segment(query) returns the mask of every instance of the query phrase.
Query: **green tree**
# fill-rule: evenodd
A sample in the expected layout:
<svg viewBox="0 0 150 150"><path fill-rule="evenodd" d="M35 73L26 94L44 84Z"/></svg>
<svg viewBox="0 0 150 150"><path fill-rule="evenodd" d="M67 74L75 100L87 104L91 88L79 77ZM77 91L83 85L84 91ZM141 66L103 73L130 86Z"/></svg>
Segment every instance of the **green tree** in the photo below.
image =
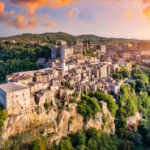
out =
<svg viewBox="0 0 150 150"><path fill-rule="evenodd" d="M71 137L71 141L73 146L81 145L85 145L86 143L86 135L83 130L79 131L77 133L73 133L70 135L69 136Z"/></svg>
<svg viewBox="0 0 150 150"><path fill-rule="evenodd" d="M130 76L130 71L126 68L121 68L120 71L121 75L122 73L123 78L129 78Z"/></svg>
<svg viewBox="0 0 150 150"><path fill-rule="evenodd" d="M59 146L59 150L73 150L73 148L70 140L68 139L64 139L60 141Z"/></svg>
<svg viewBox="0 0 150 150"><path fill-rule="evenodd" d="M46 102L44 104L45 109L48 110L50 106L50 103Z"/></svg>
<svg viewBox="0 0 150 150"><path fill-rule="evenodd" d="M137 108L133 101L131 100L133 99L128 99L126 104L125 107L127 118L128 116L132 116L136 115Z"/></svg>
<svg viewBox="0 0 150 150"><path fill-rule="evenodd" d="M78 145L76 149L79 150L85 150L85 145Z"/></svg>
<svg viewBox="0 0 150 150"><path fill-rule="evenodd" d="M133 137L134 142L137 144L142 144L142 135L139 133L135 133Z"/></svg>
<svg viewBox="0 0 150 150"><path fill-rule="evenodd" d="M98 136L98 132L97 129L90 127L92 128L87 129L86 134L86 135L88 139L91 138L96 138L94 137Z"/></svg>
<svg viewBox="0 0 150 150"><path fill-rule="evenodd" d="M93 138L91 138L88 140L87 147L91 150L98 150L98 145L97 141Z"/></svg>
<svg viewBox="0 0 150 150"><path fill-rule="evenodd" d="M105 101L106 102L109 109L112 115L114 116L118 107L117 106L115 103L115 101L111 95L108 95L99 91L97 91L93 94L94 96L94 97L98 99L100 101Z"/></svg>
<svg viewBox="0 0 150 150"><path fill-rule="evenodd" d="M142 92L146 90L146 85L144 81L140 80L136 80L136 84L135 91L138 93Z"/></svg>
<svg viewBox="0 0 150 150"><path fill-rule="evenodd" d="M98 101L94 98L93 98L86 96L82 96L81 100L78 104L77 108L78 112L79 113L84 117L84 121L86 121L90 119L91 118L95 118L96 114L101 111L101 109L98 103Z"/></svg>
<svg viewBox="0 0 150 150"><path fill-rule="evenodd" d="M45 149L44 144L41 139L37 139L37 140L32 141L30 145L30 150L44 150Z"/></svg>

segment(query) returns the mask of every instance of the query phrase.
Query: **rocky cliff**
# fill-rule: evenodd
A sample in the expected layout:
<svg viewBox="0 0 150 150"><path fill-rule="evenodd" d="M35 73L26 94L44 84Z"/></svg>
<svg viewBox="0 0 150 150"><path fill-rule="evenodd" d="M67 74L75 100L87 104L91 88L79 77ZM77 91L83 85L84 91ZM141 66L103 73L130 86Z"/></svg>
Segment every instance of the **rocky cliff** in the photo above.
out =
<svg viewBox="0 0 150 150"><path fill-rule="evenodd" d="M45 110L45 108L39 108L37 107L34 111L15 116L9 116L5 123L4 123L2 136L4 139L8 139L7 138L31 129L37 126L43 124L47 124L44 128L43 134L46 135L50 135L52 141L56 140L57 141L58 141L64 136L72 132L76 132L77 130L86 129L90 127L94 127L97 129L101 129L109 133L113 133L115 132L115 128L114 119L111 114L107 107L103 108L102 106L102 112L97 113L95 119L91 119L87 122L83 122L83 117L78 113L77 112L77 104L75 103L68 103L62 110L58 110L57 106L56 105L50 106L52 107L48 109L50 110ZM37 109L38 108L41 111L37 111Z"/></svg>
<svg viewBox="0 0 150 150"><path fill-rule="evenodd" d="M137 126L137 125L140 119L141 121L142 117L142 114L141 114L138 112L137 111L135 116L131 116L126 119L128 127L129 126Z"/></svg>

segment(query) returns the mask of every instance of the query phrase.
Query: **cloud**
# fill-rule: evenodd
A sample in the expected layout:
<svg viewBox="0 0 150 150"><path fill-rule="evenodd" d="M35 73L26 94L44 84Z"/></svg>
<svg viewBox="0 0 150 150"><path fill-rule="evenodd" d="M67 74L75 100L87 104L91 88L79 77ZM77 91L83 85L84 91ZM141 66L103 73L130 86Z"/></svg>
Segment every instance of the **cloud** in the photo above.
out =
<svg viewBox="0 0 150 150"><path fill-rule="evenodd" d="M24 30L29 28L33 28L40 24L41 24L41 20L39 19L37 20L33 17L29 18L22 15L19 15L14 17L11 15L15 13L15 11L14 10L10 11L7 14L5 11L5 3L1 2L0 3L0 22L4 22L6 25L14 27L18 29L22 29Z"/></svg>
<svg viewBox="0 0 150 150"><path fill-rule="evenodd" d="M12 15L16 12L13 10L8 12L9 15Z"/></svg>
<svg viewBox="0 0 150 150"><path fill-rule="evenodd" d="M0 22L5 22L3 23L9 24L10 17L11 15L6 13L4 9L5 9L5 3L1 2L0 2Z"/></svg>
<svg viewBox="0 0 150 150"><path fill-rule="evenodd" d="M147 4L147 6L142 10L144 14L148 19L150 22L150 0L140 0L144 3L142 4ZM138 1L139 0L137 0L137 1Z"/></svg>
<svg viewBox="0 0 150 150"><path fill-rule="evenodd" d="M78 0L9 0L10 2L16 5L21 5L25 6L28 12L29 17L30 16L34 15L35 12L38 7L47 7L49 6L51 8L60 8L66 6L67 6L72 3Z"/></svg>
<svg viewBox="0 0 150 150"><path fill-rule="evenodd" d="M50 8L59 8L67 6L72 3L76 2L78 0L49 0L49 4Z"/></svg>
<svg viewBox="0 0 150 150"><path fill-rule="evenodd" d="M49 21L44 25L48 27L54 27L58 25L55 23L55 22Z"/></svg>
<svg viewBox="0 0 150 150"><path fill-rule="evenodd" d="M28 15L30 16L34 14L36 10L39 6L43 6L42 7L46 5L48 1L49 0L10 0L10 2L16 5L21 5L25 6L28 11Z"/></svg>
<svg viewBox="0 0 150 150"><path fill-rule="evenodd" d="M16 12L13 10L7 13L5 11L5 4L2 2L0 2L0 21L12 26L16 28L23 29L34 28L39 25L44 25L49 27L53 27L56 26L56 23L49 21L46 23L44 23L44 19L48 18L48 14L41 14L41 15L37 17L35 14L36 10L40 7L46 7L51 9L55 9L63 7L66 7L76 2L80 2L82 0L7 0L9 1L13 4L15 5L24 6L26 9L28 13L28 16L24 16L20 14L16 15L18 16L12 15ZM143 2L143 6L145 6L147 4L146 8L144 9L143 10L144 15L150 20L150 0L136 0L138 3L139 1ZM131 19L132 17L131 12L129 11L125 13L123 17L127 19ZM66 15L69 17L70 17L74 14L73 10L69 10ZM101 1L120 1L118 0L98 0ZM92 3L95 0L91 0ZM86 2L86 0L83 1ZM130 1L132 0L128 0Z"/></svg>
<svg viewBox="0 0 150 150"><path fill-rule="evenodd" d="M67 12L67 16L70 17L73 15L73 10L71 10Z"/></svg>
<svg viewBox="0 0 150 150"><path fill-rule="evenodd" d="M129 11L125 13L123 17L123 18L127 19L131 19L132 17L131 12Z"/></svg>
<svg viewBox="0 0 150 150"><path fill-rule="evenodd" d="M0 2L0 14L4 13L5 4L2 2Z"/></svg>
<svg viewBox="0 0 150 150"><path fill-rule="evenodd" d="M44 17L44 19L48 18L48 14L41 14L39 17L39 19L43 19Z"/></svg>
<svg viewBox="0 0 150 150"><path fill-rule="evenodd" d="M42 22L38 21L33 17L28 20L27 20L25 16L21 15L19 15L16 17L15 18L11 23L10 25L16 28L23 29L24 30L32 28L34 28Z"/></svg>
<svg viewBox="0 0 150 150"><path fill-rule="evenodd" d="M145 15L149 20L150 22L150 5L146 7L143 11L143 12Z"/></svg>

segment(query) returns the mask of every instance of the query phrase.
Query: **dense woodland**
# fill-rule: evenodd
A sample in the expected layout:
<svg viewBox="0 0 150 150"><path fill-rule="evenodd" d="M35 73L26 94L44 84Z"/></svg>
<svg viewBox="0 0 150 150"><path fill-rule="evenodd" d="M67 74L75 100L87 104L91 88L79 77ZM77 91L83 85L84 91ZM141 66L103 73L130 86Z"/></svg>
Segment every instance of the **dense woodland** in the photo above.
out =
<svg viewBox="0 0 150 150"><path fill-rule="evenodd" d="M128 39L118 38L111 38L101 37L94 35L79 35L78 38L82 39L80 40L85 40L90 41L94 43L100 42L105 43L115 43L113 44L124 43L133 41L137 41L135 40Z"/></svg>
<svg viewBox="0 0 150 150"><path fill-rule="evenodd" d="M43 57L49 59L51 54L51 49L46 46L33 45L23 44L7 44L1 43L0 46L0 82L4 82L5 80L6 75L16 72L32 70L38 69L36 67L36 60L39 58Z"/></svg>
<svg viewBox="0 0 150 150"><path fill-rule="evenodd" d="M1 40L15 40L19 42L35 41L38 42L40 41L45 42L55 42L57 40L64 40L68 42L72 42L77 40L77 37L73 35L61 32L57 32L59 33L50 33L36 34L32 34L28 33L20 35L13 36L5 38L1 38Z"/></svg>

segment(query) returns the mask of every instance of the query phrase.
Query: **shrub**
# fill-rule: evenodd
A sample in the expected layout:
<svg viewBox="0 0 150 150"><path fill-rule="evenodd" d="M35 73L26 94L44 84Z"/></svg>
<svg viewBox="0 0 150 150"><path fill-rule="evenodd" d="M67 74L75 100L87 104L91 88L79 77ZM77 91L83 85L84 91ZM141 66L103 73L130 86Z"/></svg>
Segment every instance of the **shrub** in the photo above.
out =
<svg viewBox="0 0 150 150"><path fill-rule="evenodd" d="M64 139L60 141L59 146L59 150L73 150L71 142L69 139Z"/></svg>
<svg viewBox="0 0 150 150"><path fill-rule="evenodd" d="M131 73L130 72L127 68L122 68L118 71L114 71L116 72L112 74L113 79L117 79L115 80L122 79L129 78Z"/></svg>
<svg viewBox="0 0 150 150"><path fill-rule="evenodd" d="M97 141L93 138L91 138L88 140L87 147L91 150L98 150L98 145Z"/></svg>
<svg viewBox="0 0 150 150"><path fill-rule="evenodd" d="M132 99L128 99L125 107L126 113L126 117L131 116L137 115L136 114L137 108Z"/></svg>
<svg viewBox="0 0 150 150"><path fill-rule="evenodd" d="M1 135L2 128L4 124L4 122L8 117L8 111L4 109L1 109L0 112L0 133Z"/></svg>
<svg viewBox="0 0 150 150"><path fill-rule="evenodd" d="M118 107L117 106L115 103L115 101L112 97L111 95L108 95L99 91L97 91L94 93L94 97L98 99L99 101L103 101L102 100L106 102L109 109L112 115L114 116Z"/></svg>
<svg viewBox="0 0 150 150"><path fill-rule="evenodd" d="M72 87L70 83L69 82L65 82L63 81L62 80L61 85L63 85L68 88L71 89L72 89Z"/></svg>
<svg viewBox="0 0 150 150"><path fill-rule="evenodd" d="M44 144L42 140L41 139L37 139L33 141L32 141L30 145L30 150L44 150L45 148L44 149Z"/></svg>
<svg viewBox="0 0 150 150"><path fill-rule="evenodd" d="M69 119L69 122L67 123L72 124L72 122L74 118L72 115Z"/></svg>
<svg viewBox="0 0 150 150"><path fill-rule="evenodd" d="M137 80L141 80L147 83L149 82L149 77L148 76L143 70L139 69L133 69L132 73L133 77L133 79Z"/></svg>
<svg viewBox="0 0 150 150"><path fill-rule="evenodd" d="M85 121L89 120L91 118L95 118L96 114L101 111L101 109L99 105L97 100L93 98L91 98L87 96L82 96L81 100L78 104L77 109L78 113L79 113L83 116L84 120Z"/></svg>
<svg viewBox="0 0 150 150"><path fill-rule="evenodd" d="M85 145L78 145L76 149L79 150L85 150Z"/></svg>
<svg viewBox="0 0 150 150"><path fill-rule="evenodd" d="M79 131L77 133L73 133L70 135L68 136L71 137L71 141L73 146L81 145L85 145L86 143L86 135L83 130Z"/></svg>
<svg viewBox="0 0 150 150"><path fill-rule="evenodd" d="M71 99L70 98L69 103L77 103L76 99Z"/></svg>
<svg viewBox="0 0 150 150"><path fill-rule="evenodd" d="M108 115L103 115L102 120L104 125L106 125L106 124L108 120Z"/></svg>
<svg viewBox="0 0 150 150"><path fill-rule="evenodd" d="M44 104L45 109L48 110L50 107L50 103L46 102Z"/></svg>
<svg viewBox="0 0 150 150"><path fill-rule="evenodd" d="M98 136L98 132L96 128L92 127L86 130L86 135L88 139L91 138L96 138L94 137Z"/></svg>
<svg viewBox="0 0 150 150"><path fill-rule="evenodd" d="M136 144L142 144L142 135L139 133L135 133L133 139Z"/></svg>

